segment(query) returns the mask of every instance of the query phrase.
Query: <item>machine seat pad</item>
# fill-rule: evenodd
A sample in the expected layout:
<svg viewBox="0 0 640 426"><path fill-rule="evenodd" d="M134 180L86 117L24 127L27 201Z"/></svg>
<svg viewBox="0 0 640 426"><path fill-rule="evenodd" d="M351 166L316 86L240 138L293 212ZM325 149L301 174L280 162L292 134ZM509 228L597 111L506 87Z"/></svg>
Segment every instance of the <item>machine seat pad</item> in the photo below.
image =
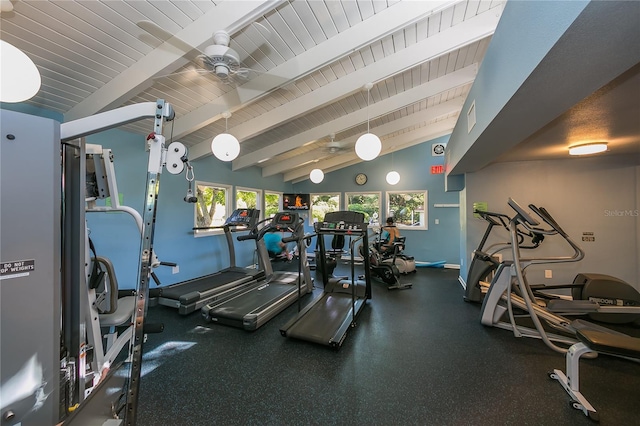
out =
<svg viewBox="0 0 640 426"><path fill-rule="evenodd" d="M570 300L554 299L547 302L547 309L553 312L580 313L597 312L599 305L593 301L585 300Z"/></svg>
<svg viewBox="0 0 640 426"><path fill-rule="evenodd" d="M590 348L601 353L619 356L623 356L633 358L640 358L640 339L626 335L620 335L591 330L577 330L577 337Z"/></svg>
<svg viewBox="0 0 640 426"><path fill-rule="evenodd" d="M101 327L114 326L119 326L131 322L132 316L135 308L136 298L135 296L127 296L119 299L116 311L110 314L100 314L99 317Z"/></svg>

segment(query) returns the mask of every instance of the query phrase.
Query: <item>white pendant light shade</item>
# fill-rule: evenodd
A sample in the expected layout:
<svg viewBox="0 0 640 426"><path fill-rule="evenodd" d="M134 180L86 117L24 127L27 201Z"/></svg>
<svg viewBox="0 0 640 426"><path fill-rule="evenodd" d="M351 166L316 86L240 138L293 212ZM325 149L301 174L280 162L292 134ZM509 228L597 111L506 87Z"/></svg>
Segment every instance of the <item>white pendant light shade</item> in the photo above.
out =
<svg viewBox="0 0 640 426"><path fill-rule="evenodd" d="M13 103L20 102L27 100L34 96L40 89L41 83L41 76L36 66L30 58L20 50L7 42L0 40L0 102L9 102Z"/></svg>
<svg viewBox="0 0 640 426"><path fill-rule="evenodd" d="M239 142L236 137L227 133L223 133L218 135L212 140L211 147L212 153L219 159L226 162L234 160L239 154L240 150L240 146Z"/></svg>
<svg viewBox="0 0 640 426"><path fill-rule="evenodd" d="M386 180L388 184L392 185L396 185L400 180L400 176L398 172L396 171L390 171L386 176Z"/></svg>
<svg viewBox="0 0 640 426"><path fill-rule="evenodd" d="M355 145L355 150L358 157L365 161L369 161L374 159L380 154L382 146L380 139L375 135L371 133L365 133L358 138Z"/></svg>
<svg viewBox="0 0 640 426"><path fill-rule="evenodd" d="M313 169L310 173L310 180L314 183L318 183L322 182L324 178L324 174L322 170L315 168L317 169Z"/></svg>

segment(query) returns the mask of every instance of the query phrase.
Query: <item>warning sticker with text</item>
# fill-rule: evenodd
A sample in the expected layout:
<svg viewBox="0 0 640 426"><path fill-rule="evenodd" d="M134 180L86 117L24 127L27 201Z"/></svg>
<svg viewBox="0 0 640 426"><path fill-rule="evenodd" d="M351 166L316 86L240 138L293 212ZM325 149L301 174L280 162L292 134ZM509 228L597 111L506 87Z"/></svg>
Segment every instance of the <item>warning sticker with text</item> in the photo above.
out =
<svg viewBox="0 0 640 426"><path fill-rule="evenodd" d="M31 272L35 270L35 260L31 259L29 260L10 261L6 262L4 261L0 262L0 280L3 279L15 278L24 276L28 276Z"/></svg>

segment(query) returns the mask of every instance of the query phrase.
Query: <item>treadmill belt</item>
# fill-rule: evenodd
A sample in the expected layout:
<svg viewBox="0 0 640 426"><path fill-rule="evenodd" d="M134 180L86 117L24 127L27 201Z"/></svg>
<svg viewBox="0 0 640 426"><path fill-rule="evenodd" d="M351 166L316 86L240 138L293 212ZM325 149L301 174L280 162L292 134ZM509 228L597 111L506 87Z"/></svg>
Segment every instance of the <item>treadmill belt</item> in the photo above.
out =
<svg viewBox="0 0 640 426"><path fill-rule="evenodd" d="M169 299L179 300L182 295L194 292L204 292L237 281L238 283L252 280L253 278L246 273L238 271L226 271L196 279L165 288L162 292L162 297Z"/></svg>
<svg viewBox="0 0 640 426"><path fill-rule="evenodd" d="M286 331L288 336L327 345L346 320L351 322L352 314L352 300L351 295L326 293L321 300L314 305L305 315L290 328ZM355 303L357 308L362 301L361 299L356 299Z"/></svg>
<svg viewBox="0 0 640 426"><path fill-rule="evenodd" d="M241 294L233 298L219 306L210 310L209 315L213 318L225 318L242 321L244 316L251 313L272 305L279 299L285 295L295 291L297 294L298 288L289 284L271 283L269 284L264 284Z"/></svg>

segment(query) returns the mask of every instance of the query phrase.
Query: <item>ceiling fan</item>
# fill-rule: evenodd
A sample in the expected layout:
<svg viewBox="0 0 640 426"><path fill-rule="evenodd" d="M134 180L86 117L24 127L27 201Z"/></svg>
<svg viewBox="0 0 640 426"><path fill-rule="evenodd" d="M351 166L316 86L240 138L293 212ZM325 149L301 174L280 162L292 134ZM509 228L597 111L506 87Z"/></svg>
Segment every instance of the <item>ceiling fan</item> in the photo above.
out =
<svg viewBox="0 0 640 426"><path fill-rule="evenodd" d="M214 32L212 37L213 43L201 51L168 32L153 22L149 21L140 21L136 24L148 33L162 41L172 44L185 52L185 57L198 65L197 72L203 74L211 74L215 76L221 81L228 84L238 80L247 82L251 72L260 73L252 68L242 66L241 58L237 51L229 47L231 37L227 31L221 30ZM270 35L270 31L261 24L255 22L250 25L255 25L266 40ZM154 77L159 78L191 72L192 71L184 71Z"/></svg>
<svg viewBox="0 0 640 426"><path fill-rule="evenodd" d="M251 68L242 67L238 53L229 47L230 37L228 33L224 30L213 33L213 40L214 44L207 46L202 54L198 56L204 68L215 75L222 80L228 79L231 75L247 80Z"/></svg>
<svg viewBox="0 0 640 426"><path fill-rule="evenodd" d="M348 149L339 142L334 141L335 135L336 134L331 134L330 136L331 140L324 145L322 149L325 152L332 155L341 153L347 151Z"/></svg>

